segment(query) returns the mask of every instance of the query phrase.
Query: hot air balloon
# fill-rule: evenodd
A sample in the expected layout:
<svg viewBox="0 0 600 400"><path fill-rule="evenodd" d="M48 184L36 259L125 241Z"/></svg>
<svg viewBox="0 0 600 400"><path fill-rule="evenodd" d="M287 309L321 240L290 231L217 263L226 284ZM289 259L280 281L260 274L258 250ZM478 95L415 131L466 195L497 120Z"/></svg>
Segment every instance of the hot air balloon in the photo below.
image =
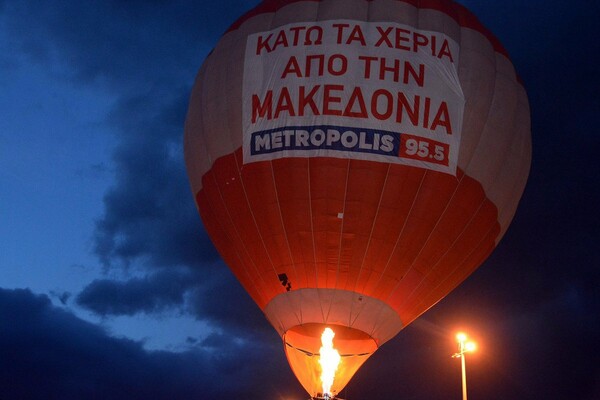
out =
<svg viewBox="0 0 600 400"><path fill-rule="evenodd" d="M463 5L447 0L266 0L240 18L226 32L202 65L193 88L185 127L184 150L187 169L197 207L209 235L224 260L282 338L285 354L296 377L311 396L335 397L372 353L464 281L492 252L509 227L526 183L531 161L530 112L526 93L503 46ZM323 390L320 351L326 327L334 331L333 346L339 356L331 387Z"/></svg>

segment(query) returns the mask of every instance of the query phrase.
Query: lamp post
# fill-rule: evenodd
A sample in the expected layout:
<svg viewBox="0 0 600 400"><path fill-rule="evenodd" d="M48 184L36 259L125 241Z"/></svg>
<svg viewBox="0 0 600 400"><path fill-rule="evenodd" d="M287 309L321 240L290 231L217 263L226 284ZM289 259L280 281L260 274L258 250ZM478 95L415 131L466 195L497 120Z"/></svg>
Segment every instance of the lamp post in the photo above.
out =
<svg viewBox="0 0 600 400"><path fill-rule="evenodd" d="M467 342L467 338L466 334L462 333L458 333L456 336L457 342L458 340L459 351L451 356L454 358L461 358L462 383L462 399L467 400L466 374L465 359L465 353L474 351L477 345L473 342Z"/></svg>

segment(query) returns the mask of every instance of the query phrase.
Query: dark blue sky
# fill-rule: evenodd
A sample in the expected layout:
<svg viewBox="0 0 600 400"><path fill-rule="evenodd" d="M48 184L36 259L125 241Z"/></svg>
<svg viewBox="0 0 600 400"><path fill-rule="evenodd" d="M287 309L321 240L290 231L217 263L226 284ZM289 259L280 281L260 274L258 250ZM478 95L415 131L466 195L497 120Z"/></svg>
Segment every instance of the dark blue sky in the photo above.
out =
<svg viewBox="0 0 600 400"><path fill-rule="evenodd" d="M258 1L56 1L0 0L0 399L206 399L303 399L307 397L287 366L280 339L223 264L207 238L195 209L183 165L182 135L188 97L197 69L228 25ZM481 349L467 360L470 399L600 399L600 356L594 348L600 341L599 211L600 139L595 122L600 114L600 83L598 25L600 6L593 2L507 1L463 1L497 36L508 50L529 94L532 113L533 161L529 182L512 226L492 256L465 283L379 350L362 368L342 395L350 400L371 398L434 399L460 398L460 364L449 356L454 350L453 333L462 327L478 339Z"/></svg>

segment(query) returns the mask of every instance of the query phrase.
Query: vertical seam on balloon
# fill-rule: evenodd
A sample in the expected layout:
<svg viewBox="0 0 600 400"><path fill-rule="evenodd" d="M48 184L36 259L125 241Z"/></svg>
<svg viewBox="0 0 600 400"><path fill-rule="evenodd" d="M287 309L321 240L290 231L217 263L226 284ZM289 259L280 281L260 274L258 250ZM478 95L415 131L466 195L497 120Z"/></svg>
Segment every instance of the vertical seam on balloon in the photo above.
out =
<svg viewBox="0 0 600 400"><path fill-rule="evenodd" d="M344 195L344 201L341 213L342 213L341 223L340 230L340 238L338 248L337 266L336 273L336 279L335 281L333 295L330 300L329 308L327 313L326 320L328 320L334 300L338 291L338 281L339 279L343 240L343 231L345 219L345 214L347 196L350 171L351 160L349 158L347 161L347 168L345 184Z"/></svg>
<svg viewBox="0 0 600 400"><path fill-rule="evenodd" d="M321 7L322 1L320 0L317 3L316 9L315 21L321 21L321 16L320 18L321 11Z"/></svg>
<svg viewBox="0 0 600 400"><path fill-rule="evenodd" d="M224 122L221 119L223 132L228 132L227 141L230 145L229 149L231 149L235 153L235 149L237 148L234 137L239 133L230 127L233 125L233 115L229 116L226 113L227 117ZM232 68L233 63L227 63L227 67L224 68L225 82L231 82ZM233 112L234 107L231 107L231 96L221 96L225 98L225 103L226 109L228 114ZM242 123L242 118L243 120L241 101L240 104L240 115L238 116L240 119L240 126ZM243 41L239 34L236 41ZM245 54L245 44L243 47L243 54ZM241 170L239 167L238 170L239 171L241 176ZM243 87L243 76L241 82ZM242 147L243 145L243 138L242 140ZM243 73L243 67L242 69L242 75ZM222 90L226 90L224 87ZM239 95L242 97L242 94Z"/></svg>
<svg viewBox="0 0 600 400"><path fill-rule="evenodd" d="M502 200L505 200L497 205L498 213L498 220L501 230L495 241L496 245L501 240L516 212L519 196L513 195L516 193L522 193L527 180L528 174L522 173L516 175L522 177L521 179L512 179L512 185L508 195ZM520 135L521 117L520 113L523 109L521 103L523 99L521 88L517 87L518 95L517 106L514 114L513 127L513 137L518 137L518 141L511 140L511 145L506 150L516 155L515 162L519 163L515 169L520 172L525 167L527 169L531 162L524 162L523 156L527 148L526 142L531 135ZM503 225L501 216L502 216L501 210L507 210L509 202L517 196L517 202L512 208L511 216L506 218L509 222ZM524 116L528 116L530 111L527 106ZM516 143L518 146L517 150L513 150ZM501 169L500 173L505 170ZM529 128L524 129L529 131Z"/></svg>
<svg viewBox="0 0 600 400"><path fill-rule="evenodd" d="M402 228L399 232L397 238L391 251L385 266L382 271L379 279L374 287L377 288L383 279L388 268L394 253L399 243L410 216L415 204L417 199L426 176L427 176L428 170L425 170L423 174L417 190L414 196L411 206L409 210L406 214Z"/></svg>
<svg viewBox="0 0 600 400"><path fill-rule="evenodd" d="M383 184L378 205L376 211L375 215L373 218L371 229L365 250L363 254L363 258L357 274L353 289L352 291L355 292L356 288L366 257L366 255L369 250L370 243L376 219L379 211L379 207L381 203L382 196L389 172L390 164L388 164L388 168L386 173L386 177ZM363 309L361 306L358 310L356 315L353 319L354 301L350 301L350 305L349 326L353 326L356 321L361 313ZM374 4L370 1L367 1L367 10L366 21L370 24L372 21L372 12L371 5Z"/></svg>
<svg viewBox="0 0 600 400"><path fill-rule="evenodd" d="M302 322L302 307L299 308L300 315L297 314L293 304L292 303L290 297L286 296L291 309L294 313L300 325ZM275 17L277 13L282 8L278 8L271 13L271 18L270 18L268 30L272 30L274 25ZM284 232L286 236L286 243L288 243L288 251L289 249L289 242L287 242L287 233L285 232L285 228L283 224L283 219L282 221L282 225ZM272 159L271 161L271 169L273 172ZM293 264L293 260L291 257L291 249L290 251L290 257ZM277 275L277 272L274 267L274 271ZM277 195L277 190L275 186L276 193ZM279 208L280 212L281 217L281 209ZM294 268L295 271L295 265ZM274 181L274 176L273 179ZM275 181L274 184L275 185ZM278 206L279 207L279 203Z"/></svg>
<svg viewBox="0 0 600 400"><path fill-rule="evenodd" d="M497 245L503 236L506 232L510 223L516 212L516 207L511 207L512 211L509 216L507 209L507 205L511 203L511 201L515 201L514 193L522 193L524 188L522 188L523 179L513 179L512 184L508 187L511 188L505 192L509 194L503 199L503 201L496 206L498 210L497 221L500 227L500 231L494 242ZM503 224L501 220L508 221L508 223ZM505 212L501 214L500 210L504 210ZM518 203L518 198L515 202Z"/></svg>
<svg viewBox="0 0 600 400"><path fill-rule="evenodd" d="M488 126L490 116L492 112L494 103L499 74L498 67L498 57L500 53L494 52L495 79L494 82L494 94L488 110L486 121L479 137L477 145L463 173L467 175L474 156L479 146ZM498 160L506 160L506 154L510 153L512 140L516 135L517 130L514 128L517 123L517 117L519 100L517 99L515 106L510 115L512 118L512 125L513 129L509 130L509 135L506 141L509 145L505 146L502 150L502 154L498 156ZM490 177L492 177L487 184L480 183L486 198L491 190L497 182L503 169L502 167L503 163L498 161L498 166ZM492 202L496 208L497 216L497 221L501 228L499 218L500 212L500 208L498 204ZM519 91L518 87L514 90Z"/></svg>
<svg viewBox="0 0 600 400"><path fill-rule="evenodd" d="M522 148L520 154L520 165L518 176L521 178L514 181L513 187L511 192L511 196L506 199L515 199L514 193L518 193L520 199L520 196L523 192L528 178L530 166L531 155L525 154L530 146L525 142L521 141ZM501 231L496 240L496 245L501 239L507 230L509 224L507 224L502 233L503 228L501 224ZM509 219L512 221L516 212L519 199L517 199L512 215ZM504 209L507 207L504 205L499 209ZM528 161L523 160L523 157L527 157ZM500 213L498 218L500 221Z"/></svg>
<svg viewBox="0 0 600 400"><path fill-rule="evenodd" d="M242 243L243 248L250 263L254 268L256 272L258 279L262 281L266 288L266 283L262 277L254 261L250 256L244 242L241 237L236 226L233 221L228 209L223 198L221 190L217 182L216 177L212 169L209 172L214 181L222 204L227 213L227 217L228 217L236 235L240 243ZM251 274L244 267L244 270L248 275L255 286L258 294L262 299L266 307L267 301L255 280L251 278ZM239 257L239 253L236 246L232 246L237 254ZM210 204L210 199L207 195L207 200ZM224 228L223 232L227 232ZM240 257L241 261L244 259ZM242 267L244 264L242 262Z"/></svg>
<svg viewBox="0 0 600 400"><path fill-rule="evenodd" d="M485 122L480 130L478 135L476 144L475 144L464 169L463 170L466 175L468 171L468 167L471 163L474 156L480 144L483 134L488 123L493 104L496 82L497 67L496 54L491 43L490 44L492 47L492 51L494 59L494 87L491 99L488 105ZM481 33L475 30L461 26L460 25L460 30L461 42L462 44L462 33L463 29L469 29L482 35ZM460 64L464 58L460 56L459 61L459 71L460 69ZM489 43L489 40L484 37ZM482 51L481 53L485 55ZM459 78L460 81L460 75Z"/></svg>
<svg viewBox="0 0 600 400"><path fill-rule="evenodd" d="M216 160L213 157L210 150L210 146L208 138L203 135L199 135L202 139L205 146L207 157L208 155L209 164L208 171L211 171L213 167ZM202 132L209 132L210 128L208 127L208 123L204 117L203 112L199 112L198 114L200 118L200 124ZM199 97L200 109L203 109L203 105L205 102L206 92L206 88L204 85L200 87L199 93ZM202 78L198 77L198 80L203 78L207 74L208 66L203 71L203 67L201 67L202 74ZM206 60L210 59L210 55L208 59ZM202 181L202 178L199 179Z"/></svg>
<svg viewBox="0 0 600 400"><path fill-rule="evenodd" d="M341 212L342 215L340 229L340 237L338 249L337 265L336 274L336 280L334 286L336 289L337 287L340 270L341 259L343 243L343 238L345 219L345 214L346 206L348 191L348 185L350 173L350 169L351 161L349 158L347 161L347 169L345 183L344 196L344 200Z"/></svg>
<svg viewBox="0 0 600 400"><path fill-rule="evenodd" d="M379 308L379 312L377 313L377 317L375 318L375 322L373 325L372 330L370 334L370 336L375 337L379 337L379 335L376 335L375 332L379 331L383 322L381 317L384 309L380 304Z"/></svg>
<svg viewBox="0 0 600 400"><path fill-rule="evenodd" d="M296 277L298 277L294 261L289 243L281 209L279 202L279 198L278 193L277 186L274 173L273 160L269 160L269 164L271 168L271 175L275 192L277 208L279 213L281 224L289 254L293 270ZM289 303L297 318L298 324L302 324L302 309L295 310L290 298ZM300 314L298 316L297 310Z"/></svg>
<svg viewBox="0 0 600 400"><path fill-rule="evenodd" d="M501 236L503 230L506 231L503 227L502 221L500 219L501 214L501 210L505 209L506 204L513 198L512 193L514 193L518 180L513 179L509 191L505 191L510 195L506 195L502 201L497 204L493 202L496 207L497 213L497 221L501 229L498 236L494 242L496 244ZM503 168L499 168L494 176L493 183L492 185L497 185L500 181L502 174ZM502 158L506 161L506 153L511 153L512 146L510 146L505 149L505 154ZM515 116L513 126L516 122L516 114ZM513 133L517 131L514 128Z"/></svg>
<svg viewBox="0 0 600 400"><path fill-rule="evenodd" d="M283 218L281 207L279 202L279 198L275 176L273 164L273 160L269 160L269 164L271 168L271 175L275 192L276 200L277 207L280 218L282 228L286 242L287 247L291 262L294 270L294 273L297 277L297 274L294 261L289 243L289 241Z"/></svg>
<svg viewBox="0 0 600 400"><path fill-rule="evenodd" d="M309 204L309 212L311 231L312 243L312 247L313 263L315 266L315 284L317 281L316 258L316 251L314 233L313 215L312 208L312 198L311 179L310 158L307 158L307 177Z"/></svg>
<svg viewBox="0 0 600 400"><path fill-rule="evenodd" d="M316 263L316 244L314 240L314 229L313 231L313 247L315 254L315 287L318 289L319 287L318 273L319 268ZM321 296L321 291L317 290L317 295L319 302L319 306L321 311L321 315L324 322L326 321L325 313L323 308L323 304ZM322 3L320 0L317 4L316 10L315 21L321 21L321 11ZM311 226L312 224L312 197L311 199ZM327 279L327 272L325 272L325 279Z"/></svg>
<svg viewBox="0 0 600 400"><path fill-rule="evenodd" d="M369 236L363 257L354 285L352 289L352 293L356 293L356 282L358 282L358 278L360 277L360 273L366 257L369 250L369 245L371 241L371 236L373 233L373 228L375 225L375 220L379 211L379 204L381 204L381 195L379 198L379 203L377 206L377 210L371 226L371 232ZM351 295L350 308L350 314L348 317L348 326L352 327L358 318L364 308L360 306L356 314L353 319L354 305L354 295ZM367 14L365 20L370 23L371 21L371 12L372 14L371 5L374 4L370 1L366 0ZM388 163L388 168L383 186L385 187L385 181L387 181L387 175L390 170L390 166ZM350 277L351 266L352 265L348 265L348 274ZM339 257L338 259L338 270L339 268ZM346 287L348 287L348 282L346 282ZM383 188L380 192L383 193ZM340 247L340 253L341 251L341 245ZM337 282L336 287L337 289Z"/></svg>
<svg viewBox="0 0 600 400"><path fill-rule="evenodd" d="M377 220L383 197L388 180L389 174L392 165L388 163L386 174L381 190L380 196L375 215L373 218L371 229L367 243L365 252L364 252L362 261L357 275L355 284L353 290L355 293L357 288L356 288L359 281L367 254L369 250L372 237ZM362 310L361 308L354 319L355 322ZM351 317L352 315L352 307L351 309Z"/></svg>
<svg viewBox="0 0 600 400"><path fill-rule="evenodd" d="M321 296L321 291L322 290L317 290L317 295L319 299L319 307L321 310L321 318L323 318L323 321L327 321L325 314L325 310L323 308L323 302ZM323 3L320 0L317 4L317 13L315 17L315 21L321 21L321 7ZM319 288L319 269L317 265L315 265L316 281L315 285L317 289ZM325 270L325 287L327 287L327 260L325 260L326 269ZM331 301L330 304L330 309L331 307ZM315 250L316 253L316 247Z"/></svg>
<svg viewBox="0 0 600 400"><path fill-rule="evenodd" d="M308 183L309 205L309 212L311 232L312 242L313 266L314 270L315 288L318 288L318 275L316 259L316 249L315 240L313 219L312 204L311 176L310 165L310 157L307 160L307 177ZM319 304L320 302L320 296L317 290L317 295L319 298Z"/></svg>
<svg viewBox="0 0 600 400"><path fill-rule="evenodd" d="M277 272L274 265L261 232L257 222L248 197L245 187L244 180L240 172L240 168L237 159L234 154L234 160L236 164L236 168L237 168L240 180L240 183L244 196L249 211L255 226L256 230L261 241L266 254L273 270L277 275Z"/></svg>

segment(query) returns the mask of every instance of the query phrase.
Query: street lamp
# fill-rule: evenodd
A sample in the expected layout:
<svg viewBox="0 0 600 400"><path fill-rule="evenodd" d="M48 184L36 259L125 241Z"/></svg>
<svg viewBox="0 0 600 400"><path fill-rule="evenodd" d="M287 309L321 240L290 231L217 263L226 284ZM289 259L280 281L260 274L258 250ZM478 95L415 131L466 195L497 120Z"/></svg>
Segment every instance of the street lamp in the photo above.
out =
<svg viewBox="0 0 600 400"><path fill-rule="evenodd" d="M473 342L467 342L467 335L461 332L456 335L459 347L459 351L451 356L454 358L461 358L462 380L462 399L467 400L466 376L465 359L465 353L474 351L476 348L476 344Z"/></svg>

